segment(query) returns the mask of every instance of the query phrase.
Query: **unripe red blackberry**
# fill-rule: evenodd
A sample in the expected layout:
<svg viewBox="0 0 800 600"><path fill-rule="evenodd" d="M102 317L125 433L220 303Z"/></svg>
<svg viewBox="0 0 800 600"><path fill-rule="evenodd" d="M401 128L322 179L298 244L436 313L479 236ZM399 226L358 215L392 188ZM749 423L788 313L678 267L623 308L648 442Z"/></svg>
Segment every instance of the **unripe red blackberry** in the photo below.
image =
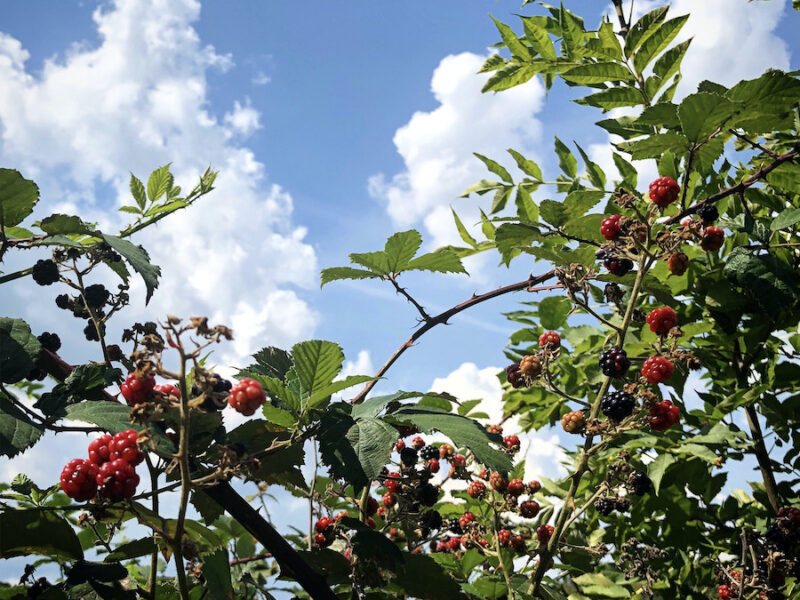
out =
<svg viewBox="0 0 800 600"><path fill-rule="evenodd" d="M537 378L541 374L542 368L541 359L536 355L525 355L519 364L519 369L522 374L527 377L533 379Z"/></svg>
<svg viewBox="0 0 800 600"><path fill-rule="evenodd" d="M447 543L448 548L451 552L455 552L460 548L461 544L461 537L455 536L449 539Z"/></svg>
<svg viewBox="0 0 800 600"><path fill-rule="evenodd" d="M673 275L680 276L686 272L689 266L689 259L687 255L681 252L677 252L670 255L667 262L668 269Z"/></svg>
<svg viewBox="0 0 800 600"><path fill-rule="evenodd" d="M549 541L554 531L554 527L548 524L544 524L537 528L536 533L538 541L543 545L546 545Z"/></svg>
<svg viewBox="0 0 800 600"><path fill-rule="evenodd" d="M498 424L492 424L487 427L487 431L490 433L497 434L499 435L503 433L503 429L502 425Z"/></svg>
<svg viewBox="0 0 800 600"><path fill-rule="evenodd" d="M519 507L519 511L521 516L525 518L533 518L537 516L540 510L540 506L537 502L530 500L521 503Z"/></svg>
<svg viewBox="0 0 800 600"><path fill-rule="evenodd" d="M168 398L171 396L177 399L181 399L181 393L178 387L174 385L170 384L160 384L154 386L154 391L163 395Z"/></svg>
<svg viewBox="0 0 800 600"><path fill-rule="evenodd" d="M531 480L527 485L527 490L530 495L535 494L540 491L542 487L540 482L536 480Z"/></svg>
<svg viewBox="0 0 800 600"><path fill-rule="evenodd" d="M62 471L60 478L60 486L62 490L68 496L79 502L85 502L94 498L97 492L97 477L99 470L96 464L87 460L77 458L69 461Z"/></svg>
<svg viewBox="0 0 800 600"><path fill-rule="evenodd" d="M228 403L230 407L245 416L250 416L266 402L266 395L260 383L252 378L245 378L236 383L232 388L228 397Z"/></svg>
<svg viewBox="0 0 800 600"><path fill-rule="evenodd" d="M618 236L621 229L619 223L621 216L617 214L615 214L606 218L601 221L600 232L606 240L614 240Z"/></svg>
<svg viewBox="0 0 800 600"><path fill-rule="evenodd" d="M105 463L100 467L96 479L101 496L113 502L132 497L140 480L133 467L123 459L116 459Z"/></svg>
<svg viewBox="0 0 800 600"><path fill-rule="evenodd" d="M508 547L510 544L512 535L510 531L506 529L502 529L497 532L498 540L499 544L504 547Z"/></svg>
<svg viewBox="0 0 800 600"><path fill-rule="evenodd" d="M330 546L334 540L328 538L325 534L321 533L316 533L314 536L314 542L318 547L323 548Z"/></svg>
<svg viewBox="0 0 800 600"><path fill-rule="evenodd" d="M503 442L506 448L511 451L515 452L519 450L521 445L519 437L516 435L510 435L503 438Z"/></svg>
<svg viewBox="0 0 800 600"><path fill-rule="evenodd" d="M632 270L634 265L633 261L626 258L608 257L603 262L604 267L611 273L618 276L623 276Z"/></svg>
<svg viewBox="0 0 800 600"><path fill-rule="evenodd" d="M680 411L678 407L673 404L670 400L664 400L651 407L648 416L648 423L653 430L662 431L667 429L680 421Z"/></svg>
<svg viewBox="0 0 800 600"><path fill-rule="evenodd" d="M115 434L110 441L108 445L110 460L122 459L129 463L132 467L141 463L144 459L144 455L139 449L137 443L138 439L138 435L136 431L131 429Z"/></svg>
<svg viewBox="0 0 800 600"><path fill-rule="evenodd" d="M636 404L635 399L632 395L623 391L615 391L605 395L601 403L601 411L609 418L616 421L621 421L631 415Z"/></svg>
<svg viewBox="0 0 800 600"><path fill-rule="evenodd" d="M397 499L396 495L390 492L388 492L383 495L382 499L382 503L384 507L389 508L393 507L397 503Z"/></svg>
<svg viewBox="0 0 800 600"><path fill-rule="evenodd" d="M585 417L583 411L579 410L572 411L562 416L561 420L562 428L568 433L579 433L583 431L585 427Z"/></svg>
<svg viewBox="0 0 800 600"><path fill-rule="evenodd" d="M504 492L508 484L508 480L502 475L498 472L494 471L490 476L489 481L491 487L500 492Z"/></svg>
<svg viewBox="0 0 800 600"><path fill-rule="evenodd" d="M642 367L642 375L649 383L654 384L662 383L668 380L672 377L674 370L672 363L663 356L653 356L646 359Z"/></svg>
<svg viewBox="0 0 800 600"><path fill-rule="evenodd" d="M111 455L110 444L113 438L110 434L105 434L89 442L88 450L89 460L96 465L99 466L108 461L111 460Z"/></svg>
<svg viewBox="0 0 800 600"><path fill-rule="evenodd" d="M673 309L669 307L660 307L652 310L647 317L646 321L649 326L651 331L657 334L662 335L668 334L670 330L677 325L677 315Z"/></svg>
<svg viewBox="0 0 800 600"><path fill-rule="evenodd" d="M461 468L465 467L467 461L466 456L460 454L456 454L449 459L452 465L456 467Z"/></svg>
<svg viewBox="0 0 800 600"><path fill-rule="evenodd" d="M390 472L386 477L385 481L385 485L388 491L395 493L399 490L401 477L400 473L394 472Z"/></svg>
<svg viewBox="0 0 800 600"><path fill-rule="evenodd" d="M400 453L406 446L406 442L402 440L398 440L395 444L394 448L396 452Z"/></svg>
<svg viewBox="0 0 800 600"><path fill-rule="evenodd" d="M467 529L468 526L476 520L476 516L471 512L465 512L459 519L459 524L462 530Z"/></svg>
<svg viewBox="0 0 800 600"><path fill-rule="evenodd" d="M486 488L485 484L481 481L477 480L473 480L467 487L467 492L470 497L476 499L482 498L486 492Z"/></svg>
<svg viewBox="0 0 800 600"><path fill-rule="evenodd" d="M508 383L514 388L519 388L523 386L525 382L523 376L521 372L519 363L515 363L506 367L506 375Z"/></svg>
<svg viewBox="0 0 800 600"><path fill-rule="evenodd" d="M730 599L732 594L731 589L727 584L723 584L718 587L718 595L721 600L726 600Z"/></svg>
<svg viewBox="0 0 800 600"><path fill-rule="evenodd" d="M421 437L419 436L415 436L417 437L414 437L411 444L412 448L419 451L419 450L423 448L426 444L425 440Z"/></svg>
<svg viewBox="0 0 800 600"><path fill-rule="evenodd" d="M515 497L521 495L525 490L525 483L520 479L516 478L509 481L506 487L506 493L510 495Z"/></svg>
<svg viewBox="0 0 800 600"><path fill-rule="evenodd" d="M615 346L602 352L599 358L599 365L603 374L610 377L623 377L627 372L630 367L630 362L625 351L619 347Z"/></svg>
<svg viewBox="0 0 800 600"><path fill-rule="evenodd" d="M554 331L547 331L540 335L539 340L539 346L542 348L548 348L554 350L560 347L561 343L561 339L558 333Z"/></svg>
<svg viewBox="0 0 800 600"><path fill-rule="evenodd" d="M455 451L453 447L449 444L445 443L439 447L439 452L440 458L445 459L453 455Z"/></svg>
<svg viewBox="0 0 800 600"><path fill-rule="evenodd" d="M680 191L680 187L676 181L669 177L660 177L649 184L649 196L651 201L661 208L666 207L677 199Z"/></svg>
<svg viewBox="0 0 800 600"><path fill-rule="evenodd" d="M438 473L441 467L439 459L433 458L425 462L425 466L426 470L432 474Z"/></svg>
<svg viewBox="0 0 800 600"><path fill-rule="evenodd" d="M149 375L141 379L137 377L135 373L129 373L124 383L120 387L121 393L130 407L147 401L156 384L154 375Z"/></svg>
<svg viewBox="0 0 800 600"><path fill-rule="evenodd" d="M706 251L711 252L716 252L724 245L724 232L720 227L710 226L704 229L700 242L701 248Z"/></svg>

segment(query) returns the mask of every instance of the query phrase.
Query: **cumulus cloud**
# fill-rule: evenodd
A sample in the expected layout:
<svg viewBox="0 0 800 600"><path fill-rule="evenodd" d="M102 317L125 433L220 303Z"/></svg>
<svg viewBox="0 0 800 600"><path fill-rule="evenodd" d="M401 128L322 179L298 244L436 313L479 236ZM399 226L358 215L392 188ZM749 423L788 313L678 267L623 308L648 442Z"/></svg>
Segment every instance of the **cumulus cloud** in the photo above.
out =
<svg viewBox="0 0 800 600"><path fill-rule="evenodd" d="M481 399L482 401L475 410L487 413L492 423L499 423L503 417L502 388L497 377L500 367L491 367L479 368L476 364L468 362L463 364L443 378L435 378L430 391L439 392L447 392L456 396L460 400ZM565 458L565 453L561 447L558 435L552 431L533 431L521 434L517 416L505 421L504 427L507 431L516 433L520 436L522 449L517 455L517 460L525 460L525 479L533 479L543 476L555 479L566 474L561 464Z"/></svg>
<svg viewBox="0 0 800 600"><path fill-rule="evenodd" d="M168 311L179 315L204 314L235 327L238 341L223 358L234 362L265 344L286 345L312 333L318 317L301 297L302 289L314 286L317 270L314 249L304 241L306 230L292 223L292 199L288 192L266 178L265 168L250 149L236 142L261 127L259 111L245 98L218 119L209 103L207 79L208 71L232 69L232 58L202 43L192 24L200 17L200 4L195 0L117 0L93 14L100 43L93 48L87 43L76 44L62 56L48 59L39 73L26 66L29 55L22 42L0 32L0 159L38 181L43 191L40 210L78 211L111 229L121 223L112 213L116 205L129 202L128 172L144 176L157 166L171 162L177 183L187 190L209 163L220 170L215 191L191 209L145 232L136 239L150 250L154 262L163 268L162 286L147 311L150 318ZM134 292L138 294L142 285L135 281Z"/></svg>
<svg viewBox="0 0 800 600"><path fill-rule="evenodd" d="M405 164L405 170L388 178L382 173L369 178L369 191L372 196L386 203L386 210L397 227L406 227L422 222L436 245L459 242L450 210L451 204L455 207L467 225L472 226L479 221L478 201L457 199L464 189L487 175L486 167L471 154L475 152L497 159L505 155L508 147L534 156L533 144L540 138L541 124L534 116L541 108L545 92L543 86L537 81L497 94L481 94L487 75L475 75L487 57L469 53L446 56L434 71L431 83L431 91L439 105L430 112L417 111L407 123L396 131L394 143Z"/></svg>

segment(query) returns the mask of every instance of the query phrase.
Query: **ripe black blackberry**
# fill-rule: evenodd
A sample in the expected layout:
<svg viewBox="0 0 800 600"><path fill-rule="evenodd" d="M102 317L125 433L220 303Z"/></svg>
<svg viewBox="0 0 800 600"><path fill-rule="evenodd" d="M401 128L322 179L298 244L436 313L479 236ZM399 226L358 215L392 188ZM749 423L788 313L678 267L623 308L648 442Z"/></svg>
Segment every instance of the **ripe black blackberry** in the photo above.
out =
<svg viewBox="0 0 800 600"><path fill-rule="evenodd" d="M716 206L712 204L701 204L697 210L697 214L701 219L704 225L708 225L712 224L719 218L719 214L718 210Z"/></svg>
<svg viewBox="0 0 800 600"><path fill-rule="evenodd" d="M44 286L51 285L59 280L59 273L58 266L54 261L47 259L49 260L37 260L32 269L32 277L37 284Z"/></svg>
<svg viewBox="0 0 800 600"><path fill-rule="evenodd" d="M110 296L109 291L101 284L94 284L87 287L84 291L84 295L86 303L91 309L98 309L105 305Z"/></svg>
<svg viewBox="0 0 800 600"><path fill-rule="evenodd" d="M400 455L400 460L402 464L406 467L411 467L415 465L418 459L418 454L416 450L410 447L406 447L401 450Z"/></svg>
<svg viewBox="0 0 800 600"><path fill-rule="evenodd" d="M97 329L93 321L89 320L88 319L87 324L83 330L84 335L88 341L99 341ZM105 334L105 324L101 323L100 328L102 334Z"/></svg>
<svg viewBox="0 0 800 600"><path fill-rule="evenodd" d="M65 309L65 310L70 308L71 300L67 294L61 294L56 297L55 302L57 307L61 309Z"/></svg>
<svg viewBox="0 0 800 600"><path fill-rule="evenodd" d="M464 533L458 518L453 518L448 520L448 529L452 532L458 534Z"/></svg>
<svg viewBox="0 0 800 600"><path fill-rule="evenodd" d="M428 482L417 487L416 492L416 497L420 504L424 506L432 506L437 502L439 495L439 489Z"/></svg>
<svg viewBox="0 0 800 600"><path fill-rule="evenodd" d="M634 264L630 259L613 257L609 257L604 260L603 264L608 271L617 276L623 276L633 269Z"/></svg>
<svg viewBox="0 0 800 600"><path fill-rule="evenodd" d="M37 337L38 340L44 349L48 350L52 352L57 352L61 346L61 342L59 336L55 333L44 332Z"/></svg>
<svg viewBox="0 0 800 600"><path fill-rule="evenodd" d="M628 512L631 506L631 500L627 498L618 498L614 501L615 505L615 509L619 512L624 513Z"/></svg>
<svg viewBox="0 0 800 600"><path fill-rule="evenodd" d="M615 346L603 352L599 358L599 365L604 375L611 377L621 377L625 375L629 369L631 364L626 353L622 348Z"/></svg>
<svg viewBox="0 0 800 600"><path fill-rule="evenodd" d="M616 391L605 395L601 403L601 410L605 416L616 421L620 421L629 416L633 411L635 404L635 400L633 396L623 391Z"/></svg>
<svg viewBox="0 0 800 600"><path fill-rule="evenodd" d="M431 529L439 529L443 523L443 519L440 513L434 510L430 510L425 512L421 514L419 518L419 522L422 526L427 527Z"/></svg>
<svg viewBox="0 0 800 600"><path fill-rule="evenodd" d="M439 459L439 451L438 447L431 445L427 445L421 449L419 453L420 457L425 461L427 461L435 458Z"/></svg>
<svg viewBox="0 0 800 600"><path fill-rule="evenodd" d="M630 483L631 488L634 494L638 496L642 496L648 493L651 490L652 482L645 472L637 471L631 476Z"/></svg>
<svg viewBox="0 0 800 600"><path fill-rule="evenodd" d="M599 497L595 502L594 506L598 513L603 516L607 516L611 514L615 508L615 501L609 498L605 497Z"/></svg>
<svg viewBox="0 0 800 600"><path fill-rule="evenodd" d="M199 408L212 412L221 410L227 406L227 396L232 388L232 382L223 378L220 374L213 373L209 379L211 386L212 395L206 395ZM201 389L197 384L193 384L191 390L191 396L196 397L201 394Z"/></svg>

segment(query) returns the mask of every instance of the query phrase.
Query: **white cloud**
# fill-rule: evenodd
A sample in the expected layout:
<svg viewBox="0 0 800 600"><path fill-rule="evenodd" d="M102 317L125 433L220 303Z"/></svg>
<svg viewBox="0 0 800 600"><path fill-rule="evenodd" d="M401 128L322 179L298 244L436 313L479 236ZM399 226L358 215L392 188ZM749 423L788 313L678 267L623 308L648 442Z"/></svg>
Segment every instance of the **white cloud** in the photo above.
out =
<svg viewBox="0 0 800 600"><path fill-rule="evenodd" d="M476 364L467 362L463 364L443 378L435 378L430 391L439 392L447 392L454 395L461 401L480 398L482 401L475 410L487 413L490 418L490 423L500 423L503 417L502 388L497 377L500 367L488 367L480 369ZM566 455L561 447L558 435L553 431L533 431L524 433L520 430L517 416L504 422L504 434L516 433L520 437L522 450L517 454L516 460L526 460L525 471L526 480L535 479L542 476L556 478L567 474L561 465Z"/></svg>
<svg viewBox="0 0 800 600"><path fill-rule="evenodd" d="M64 56L48 59L39 74L25 67L29 55L20 41L0 33L0 159L38 181L43 191L40 210L77 211L111 229L121 224L109 206L110 194L119 204L129 202L128 172L144 176L159 165L171 162L176 181L185 189L194 186L197 176L210 164L221 170L213 193L188 210L137 236L163 271L162 285L145 313L152 319L168 312L186 316L207 313L214 321L234 325L237 340L222 355L233 362L266 344L286 345L312 333L318 317L294 288L313 288L316 277L316 258L313 248L304 241L306 230L292 223L292 197L278 185L267 181L265 170L252 151L234 141L255 131L261 125L259 112L246 100L237 103L219 120L209 105L207 78L208 70L232 68L232 58L202 43L192 25L199 17L200 5L196 0L116 0L107 7L96 10L93 16L101 42L94 48L85 43L73 46ZM141 318L145 311L132 307L125 318ZM134 292L141 292L141 284L134 279Z"/></svg>
<svg viewBox="0 0 800 600"><path fill-rule="evenodd" d="M251 81L253 84L259 86L268 84L272 81L271 77L266 74L262 71L258 71L253 77Z"/></svg>
<svg viewBox="0 0 800 600"><path fill-rule="evenodd" d="M369 180L370 195L386 202L387 211L397 227L407 227L422 221L436 246L459 241L449 208L453 204L468 226L479 222L478 199L462 200L457 198L466 187L487 176L486 167L471 154L477 152L496 159L507 156L506 149L511 148L533 155L533 144L539 139L541 124L534 116L541 108L544 96L544 87L537 81L497 94L482 94L480 90L488 76L476 74L486 57L470 53L446 56L434 71L430 88L440 106L429 112L416 112L406 124L396 131L394 143L405 164L405 170L387 179L384 174L373 175Z"/></svg>

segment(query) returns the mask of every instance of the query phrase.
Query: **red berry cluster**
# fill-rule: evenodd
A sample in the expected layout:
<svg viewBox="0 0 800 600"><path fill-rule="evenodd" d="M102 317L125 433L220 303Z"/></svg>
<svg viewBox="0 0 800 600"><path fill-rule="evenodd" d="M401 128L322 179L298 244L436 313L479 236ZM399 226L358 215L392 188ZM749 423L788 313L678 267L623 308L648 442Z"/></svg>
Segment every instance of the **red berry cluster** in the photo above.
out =
<svg viewBox="0 0 800 600"><path fill-rule="evenodd" d="M676 181L670 177L660 177L649 184L649 197L652 202L661 208L666 207L677 199L680 191L680 187Z"/></svg>
<svg viewBox="0 0 800 600"><path fill-rule="evenodd" d="M266 395L260 383L253 379L246 378L239 381L231 390L228 399L228 404L236 411L246 416L250 416L266 402Z"/></svg>
<svg viewBox="0 0 800 600"><path fill-rule="evenodd" d="M120 386L121 394L125 399L129 406L134 406L148 400L156 385L155 376L149 375L143 377L139 377L134 373L129 373L124 383Z"/></svg>
<svg viewBox="0 0 800 600"><path fill-rule="evenodd" d="M600 232L606 240L612 241L617 238L621 230L620 224L619 223L621 216L617 214L614 214L602 220L601 223Z"/></svg>
<svg viewBox="0 0 800 600"><path fill-rule="evenodd" d="M676 424L680 421L680 412L678 407L673 404L670 400L663 400L650 408L648 415L648 423L652 430L663 431Z"/></svg>
<svg viewBox="0 0 800 600"><path fill-rule="evenodd" d="M642 375L649 383L654 384L662 383L668 380L672 377L674 370L672 363L663 356L653 356L646 359L642 368Z"/></svg>
<svg viewBox="0 0 800 600"><path fill-rule="evenodd" d="M138 434L132 429L112 435L104 435L90 442L88 449L89 460L75 458L68 462L62 471L60 479L61 488L68 496L78 501L83 502L93 499L99 491L101 497L113 502L132 497L140 480L133 468L144 460L144 454L137 448Z"/></svg>
<svg viewBox="0 0 800 600"><path fill-rule="evenodd" d="M654 309L650 312L646 319L651 331L659 335L666 335L671 329L677 325L677 315L673 309L669 307L663 307Z"/></svg>

